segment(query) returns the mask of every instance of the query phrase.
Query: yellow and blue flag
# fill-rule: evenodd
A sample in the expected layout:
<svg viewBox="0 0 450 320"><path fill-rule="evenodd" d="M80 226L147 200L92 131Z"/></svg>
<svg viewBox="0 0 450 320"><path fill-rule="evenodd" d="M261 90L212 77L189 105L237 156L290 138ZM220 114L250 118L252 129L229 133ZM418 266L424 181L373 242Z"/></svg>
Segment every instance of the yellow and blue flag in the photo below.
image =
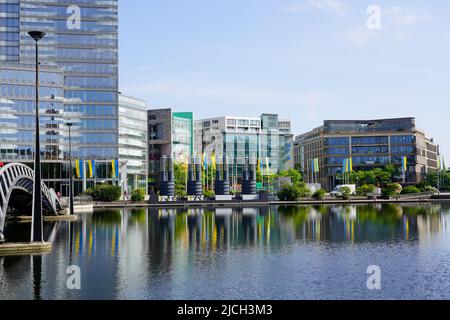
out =
<svg viewBox="0 0 450 320"><path fill-rule="evenodd" d="M402 160L402 171L405 172L407 171L408 161L408 159L405 155Z"/></svg>
<svg viewBox="0 0 450 320"><path fill-rule="evenodd" d="M87 161L88 167L88 176L89 178L93 178L94 176L94 170L95 166L93 160L89 160Z"/></svg>
<svg viewBox="0 0 450 320"><path fill-rule="evenodd" d="M119 178L119 164L117 158L116 160L112 160L111 162L112 166L112 178L115 179Z"/></svg>
<svg viewBox="0 0 450 320"><path fill-rule="evenodd" d="M83 160L77 160L75 161L76 171L76 176L78 179L82 179L84 176L84 171Z"/></svg>

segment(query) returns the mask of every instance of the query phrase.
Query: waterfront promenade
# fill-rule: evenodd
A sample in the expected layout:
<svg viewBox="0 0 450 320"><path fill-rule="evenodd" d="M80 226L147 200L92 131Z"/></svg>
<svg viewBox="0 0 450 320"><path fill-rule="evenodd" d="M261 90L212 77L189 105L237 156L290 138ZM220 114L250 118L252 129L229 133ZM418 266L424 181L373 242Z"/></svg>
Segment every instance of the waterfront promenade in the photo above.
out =
<svg viewBox="0 0 450 320"><path fill-rule="evenodd" d="M221 201L209 200L198 202L188 201L162 202L156 203L123 201L109 202L94 202L94 209L123 208L162 208L166 207L171 208L200 207L237 207L260 206L283 206L306 205L334 205L357 204L375 204L428 203L450 203L450 194L448 198L430 198L426 199L414 198L373 199L361 198L354 198L347 200L334 199L314 200L308 199L296 201L241 201L237 200L231 201Z"/></svg>

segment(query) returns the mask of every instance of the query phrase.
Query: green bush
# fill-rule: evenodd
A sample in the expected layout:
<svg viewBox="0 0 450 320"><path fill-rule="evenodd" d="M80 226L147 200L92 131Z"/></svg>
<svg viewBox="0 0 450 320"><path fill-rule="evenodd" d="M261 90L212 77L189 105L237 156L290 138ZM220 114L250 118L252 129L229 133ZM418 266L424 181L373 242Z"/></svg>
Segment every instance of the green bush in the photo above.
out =
<svg viewBox="0 0 450 320"><path fill-rule="evenodd" d="M350 188L351 187L341 187L339 191L341 195L340 194L341 199L346 200L350 199L350 198L352 191Z"/></svg>
<svg viewBox="0 0 450 320"><path fill-rule="evenodd" d="M401 194L416 194L421 192L422 191L418 188L414 186L407 186L409 187L405 187L401 192Z"/></svg>
<svg viewBox="0 0 450 320"><path fill-rule="evenodd" d="M285 184L287 185L283 185L282 189L278 192L278 198L282 201L297 201L300 197L300 190L292 184Z"/></svg>
<svg viewBox="0 0 450 320"><path fill-rule="evenodd" d="M211 190L205 190L203 193L205 198L214 198L215 196L215 192Z"/></svg>
<svg viewBox="0 0 450 320"><path fill-rule="evenodd" d="M369 194L374 192L376 187L375 186L375 185L370 184L366 184L360 187L356 190L356 194L359 196L367 196Z"/></svg>
<svg viewBox="0 0 450 320"><path fill-rule="evenodd" d="M298 188L300 194L300 198L306 198L311 197L312 194L311 191L304 182L300 183L301 184L296 185L296 188Z"/></svg>
<svg viewBox="0 0 450 320"><path fill-rule="evenodd" d="M282 201L296 201L300 199L301 198L309 197L311 196L311 192L307 187L306 185L294 186L296 185L290 184L284 184L282 188L277 194L278 198Z"/></svg>
<svg viewBox="0 0 450 320"><path fill-rule="evenodd" d="M122 194L121 189L120 187L113 185L103 184L105 185L99 185L87 190L86 189L85 195L90 196L91 196L94 201L109 202L111 202L119 200Z"/></svg>
<svg viewBox="0 0 450 320"><path fill-rule="evenodd" d="M396 183L386 184L386 188L382 189L384 190L382 191L384 196L393 196L401 194L402 190L402 186L400 184Z"/></svg>
<svg viewBox="0 0 450 320"><path fill-rule="evenodd" d="M317 190L313 195L313 198L317 200L323 200L325 196L326 192L325 190L321 189Z"/></svg>
<svg viewBox="0 0 450 320"><path fill-rule="evenodd" d="M137 188L139 189L134 189L131 194L131 200L134 202L144 201L145 199L145 189L141 188Z"/></svg>

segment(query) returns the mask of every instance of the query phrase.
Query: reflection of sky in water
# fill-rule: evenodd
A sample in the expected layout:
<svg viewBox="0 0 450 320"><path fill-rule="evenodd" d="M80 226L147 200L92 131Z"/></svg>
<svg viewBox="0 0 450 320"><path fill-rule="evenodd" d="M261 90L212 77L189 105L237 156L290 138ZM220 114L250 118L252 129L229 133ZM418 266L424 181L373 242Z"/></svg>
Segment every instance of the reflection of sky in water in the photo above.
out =
<svg viewBox="0 0 450 320"><path fill-rule="evenodd" d="M84 216L76 223L46 224L46 236L54 242L53 252L37 262L28 257L0 258L0 298L33 298L39 292L44 299L112 299L203 299L232 298L263 299L376 298L450 298L450 248L448 244L450 205L383 205L371 206L315 206L230 209L225 208L211 209L106 211ZM383 290L375 293L365 288L367 267L372 264L379 265L383 273ZM82 291L65 290L66 267L72 264L80 266L82 273ZM28 225L8 225L8 231L26 239ZM36 278L41 264L43 279Z"/></svg>

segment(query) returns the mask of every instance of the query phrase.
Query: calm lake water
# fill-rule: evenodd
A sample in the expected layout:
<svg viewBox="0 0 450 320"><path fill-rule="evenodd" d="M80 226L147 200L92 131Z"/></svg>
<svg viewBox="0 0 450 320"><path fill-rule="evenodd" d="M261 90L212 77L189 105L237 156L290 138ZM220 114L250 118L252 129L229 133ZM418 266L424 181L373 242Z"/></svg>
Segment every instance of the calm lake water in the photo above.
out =
<svg viewBox="0 0 450 320"><path fill-rule="evenodd" d="M258 299L450 299L450 205L428 205L311 206L231 209L129 210L97 211L93 214L81 216L80 221L73 223L64 222L45 225L46 237L54 244L52 253L41 257L0 257L0 299ZM10 224L6 234L9 240L28 240L30 224ZM66 269L72 265L80 266L82 290L68 290ZM369 275L365 273L371 264L381 267L381 290L368 290L366 282Z"/></svg>

